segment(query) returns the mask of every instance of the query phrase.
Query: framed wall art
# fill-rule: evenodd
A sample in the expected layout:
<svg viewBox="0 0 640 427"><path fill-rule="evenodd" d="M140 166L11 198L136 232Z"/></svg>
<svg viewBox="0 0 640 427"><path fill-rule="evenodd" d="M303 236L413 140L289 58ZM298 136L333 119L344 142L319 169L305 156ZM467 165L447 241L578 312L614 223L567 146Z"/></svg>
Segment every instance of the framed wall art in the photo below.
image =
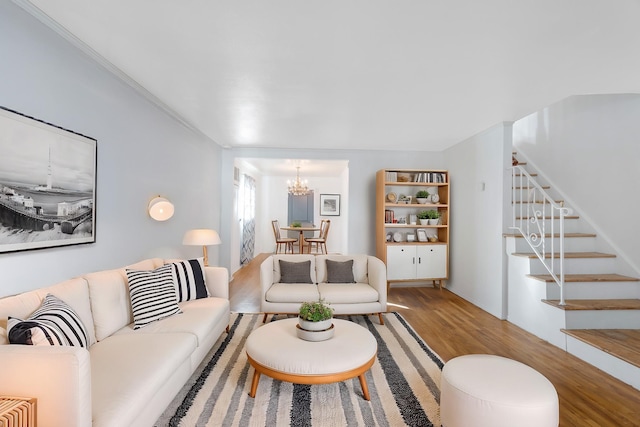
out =
<svg viewBox="0 0 640 427"><path fill-rule="evenodd" d="M0 252L6 252L54 247L95 242L97 143L95 139L79 134L0 106L0 196Z"/></svg>
<svg viewBox="0 0 640 427"><path fill-rule="evenodd" d="M320 216L340 216L340 194L320 194Z"/></svg>

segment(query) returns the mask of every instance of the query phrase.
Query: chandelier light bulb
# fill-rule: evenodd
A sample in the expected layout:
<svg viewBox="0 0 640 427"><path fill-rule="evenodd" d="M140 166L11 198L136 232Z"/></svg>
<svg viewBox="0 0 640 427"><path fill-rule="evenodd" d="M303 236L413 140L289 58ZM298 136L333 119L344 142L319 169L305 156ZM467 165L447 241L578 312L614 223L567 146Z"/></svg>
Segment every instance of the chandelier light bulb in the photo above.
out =
<svg viewBox="0 0 640 427"><path fill-rule="evenodd" d="M294 181L291 180L287 180L288 192L293 195L299 196L300 195L305 195L309 193L309 190L307 180L301 180L300 178L299 171L300 167L298 165L297 169L296 178Z"/></svg>

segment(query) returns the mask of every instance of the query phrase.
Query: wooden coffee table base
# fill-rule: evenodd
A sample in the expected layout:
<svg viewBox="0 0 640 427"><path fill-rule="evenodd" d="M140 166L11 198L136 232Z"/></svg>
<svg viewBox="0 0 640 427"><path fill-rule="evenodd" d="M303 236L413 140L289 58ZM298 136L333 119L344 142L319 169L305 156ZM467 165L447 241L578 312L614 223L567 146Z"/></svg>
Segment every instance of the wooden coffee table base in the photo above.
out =
<svg viewBox="0 0 640 427"><path fill-rule="evenodd" d="M343 381L358 376L365 400L369 401L370 397L366 381L365 374L370 368L376 360L376 355L363 365L350 371L321 375L305 375L285 373L271 369L260 364L247 355L250 364L255 370L249 395L253 398L255 397L260 377L263 374L277 380L293 383L314 385L319 384L326 384Z"/></svg>

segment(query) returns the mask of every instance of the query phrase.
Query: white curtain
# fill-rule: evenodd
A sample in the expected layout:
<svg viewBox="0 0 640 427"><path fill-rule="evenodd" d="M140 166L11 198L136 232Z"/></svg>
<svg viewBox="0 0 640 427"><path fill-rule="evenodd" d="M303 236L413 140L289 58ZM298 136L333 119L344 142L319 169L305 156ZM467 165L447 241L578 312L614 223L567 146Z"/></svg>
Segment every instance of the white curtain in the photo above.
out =
<svg viewBox="0 0 640 427"><path fill-rule="evenodd" d="M255 180L244 173L241 177L240 190L240 215L242 222L242 242L240 256L240 264L245 265L251 261L254 257L255 237Z"/></svg>

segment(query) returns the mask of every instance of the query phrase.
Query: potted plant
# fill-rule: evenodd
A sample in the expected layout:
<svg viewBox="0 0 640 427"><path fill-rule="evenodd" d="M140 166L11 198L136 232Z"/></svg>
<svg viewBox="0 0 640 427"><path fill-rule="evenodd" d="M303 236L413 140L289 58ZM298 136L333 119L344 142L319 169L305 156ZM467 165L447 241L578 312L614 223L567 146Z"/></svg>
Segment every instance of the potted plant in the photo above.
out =
<svg viewBox="0 0 640 427"><path fill-rule="evenodd" d="M317 301L303 302L299 309L298 318L297 333L299 338L309 341L320 341L328 339L332 337L334 331L332 322L333 314L333 309L323 302L325 301L322 298Z"/></svg>
<svg viewBox="0 0 640 427"><path fill-rule="evenodd" d="M427 210L423 210L423 211L418 212L417 217L420 222L421 225L427 225L428 223L429 214Z"/></svg>
<svg viewBox="0 0 640 427"><path fill-rule="evenodd" d="M291 227L299 228L302 227L302 223L300 222L292 222L291 225Z"/></svg>
<svg viewBox="0 0 640 427"><path fill-rule="evenodd" d="M418 203L421 204L426 204L428 201L429 195L428 191L424 190L421 190L416 193L416 198Z"/></svg>
<svg viewBox="0 0 640 427"><path fill-rule="evenodd" d="M435 210L431 210L427 211L428 224L431 225L438 225L440 215L439 211Z"/></svg>

